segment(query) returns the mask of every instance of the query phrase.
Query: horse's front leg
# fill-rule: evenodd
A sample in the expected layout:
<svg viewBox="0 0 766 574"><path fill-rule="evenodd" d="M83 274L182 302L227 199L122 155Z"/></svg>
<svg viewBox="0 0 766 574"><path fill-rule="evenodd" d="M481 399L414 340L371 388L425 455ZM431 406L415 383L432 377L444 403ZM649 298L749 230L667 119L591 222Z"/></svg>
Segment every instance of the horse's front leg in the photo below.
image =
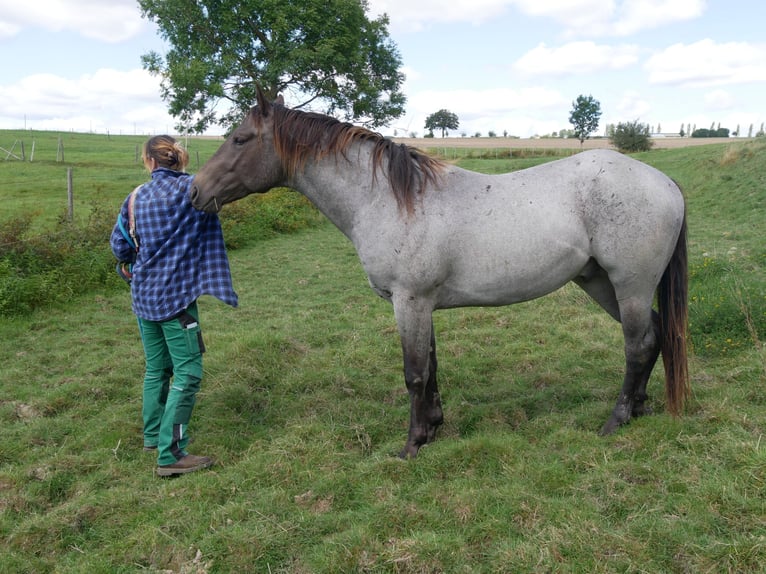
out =
<svg viewBox="0 0 766 574"><path fill-rule="evenodd" d="M407 442L400 454L401 458L415 457L422 445L434 440L437 427L443 423L443 415L437 383L437 366L435 340L432 318L432 307L429 303L413 297L394 301L394 308L402 345L405 381L410 399L410 418Z"/></svg>

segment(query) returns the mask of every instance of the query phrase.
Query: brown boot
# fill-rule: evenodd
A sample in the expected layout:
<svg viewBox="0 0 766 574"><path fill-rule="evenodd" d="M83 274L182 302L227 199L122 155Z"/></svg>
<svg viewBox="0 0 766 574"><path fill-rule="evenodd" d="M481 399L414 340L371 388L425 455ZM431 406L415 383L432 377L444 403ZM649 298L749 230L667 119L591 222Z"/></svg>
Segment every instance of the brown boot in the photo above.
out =
<svg viewBox="0 0 766 574"><path fill-rule="evenodd" d="M189 454L183 457L172 464L159 466L157 468L157 474L160 476L169 476L188 473L207 468L213 465L213 461L210 457L198 456Z"/></svg>

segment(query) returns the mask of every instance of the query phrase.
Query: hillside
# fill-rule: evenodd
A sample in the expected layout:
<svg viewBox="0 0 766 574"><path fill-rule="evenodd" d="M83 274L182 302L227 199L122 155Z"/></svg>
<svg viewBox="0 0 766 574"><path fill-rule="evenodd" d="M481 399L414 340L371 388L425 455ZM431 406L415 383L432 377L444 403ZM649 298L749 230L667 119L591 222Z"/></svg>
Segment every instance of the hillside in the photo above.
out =
<svg viewBox="0 0 766 574"><path fill-rule="evenodd" d="M607 439L596 436L619 391L623 368L621 329L573 286L539 300L506 308L452 310L435 314L445 421L436 441L409 462L394 457L405 440L408 411L397 332L390 306L373 295L349 242L329 223L245 244L230 255L240 306L236 311L205 297L199 305L206 343L205 376L193 420L194 453L214 456L213 469L169 481L154 476L155 460L141 450L140 405L143 358L126 288L114 281L29 313L0 322L0 572L59 573L173 573L262 572L299 574L342 572L438 573L457 572L761 572L766 556L764 497L766 478L765 422L766 252L764 237L766 144L756 142L653 151L637 156L679 180L688 198L693 396L685 415L675 420L665 412L658 370L648 384L654 415L640 418ZM101 139L73 163L90 175L81 192L115 209L141 174L128 150L136 143ZM46 206L58 206L60 189L32 165L0 163L0 192L15 211L18 194ZM506 171L520 165L516 159L471 160L471 169ZM227 214L238 227L253 213L247 208ZM54 158L39 168L60 169ZM291 203L290 214L305 207Z"/></svg>

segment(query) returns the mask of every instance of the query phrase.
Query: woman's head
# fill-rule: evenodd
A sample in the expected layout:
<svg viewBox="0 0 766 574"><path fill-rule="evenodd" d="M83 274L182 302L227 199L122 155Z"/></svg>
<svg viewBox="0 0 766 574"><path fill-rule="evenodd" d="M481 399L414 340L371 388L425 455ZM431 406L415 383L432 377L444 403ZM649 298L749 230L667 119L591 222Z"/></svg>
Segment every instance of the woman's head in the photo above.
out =
<svg viewBox="0 0 766 574"><path fill-rule="evenodd" d="M162 167L178 171L184 171L189 161L189 157L188 153L173 137L166 135L159 135L151 138L145 143L143 151L143 159L145 164L150 171L157 167ZM152 165L152 160L156 161L156 165Z"/></svg>

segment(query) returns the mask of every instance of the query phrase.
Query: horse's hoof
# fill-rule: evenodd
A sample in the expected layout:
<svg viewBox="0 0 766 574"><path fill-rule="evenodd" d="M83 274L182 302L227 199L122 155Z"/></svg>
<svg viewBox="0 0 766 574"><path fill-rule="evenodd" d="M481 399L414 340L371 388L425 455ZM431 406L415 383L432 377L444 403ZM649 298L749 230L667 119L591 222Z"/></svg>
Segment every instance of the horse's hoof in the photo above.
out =
<svg viewBox="0 0 766 574"><path fill-rule="evenodd" d="M417 445L412 444L408 442L400 452L398 457L403 460L413 459L417 457L419 449Z"/></svg>
<svg viewBox="0 0 766 574"><path fill-rule="evenodd" d="M599 433L600 436L607 436L611 434L615 431L621 426L628 421L621 421L612 415L604 425Z"/></svg>

